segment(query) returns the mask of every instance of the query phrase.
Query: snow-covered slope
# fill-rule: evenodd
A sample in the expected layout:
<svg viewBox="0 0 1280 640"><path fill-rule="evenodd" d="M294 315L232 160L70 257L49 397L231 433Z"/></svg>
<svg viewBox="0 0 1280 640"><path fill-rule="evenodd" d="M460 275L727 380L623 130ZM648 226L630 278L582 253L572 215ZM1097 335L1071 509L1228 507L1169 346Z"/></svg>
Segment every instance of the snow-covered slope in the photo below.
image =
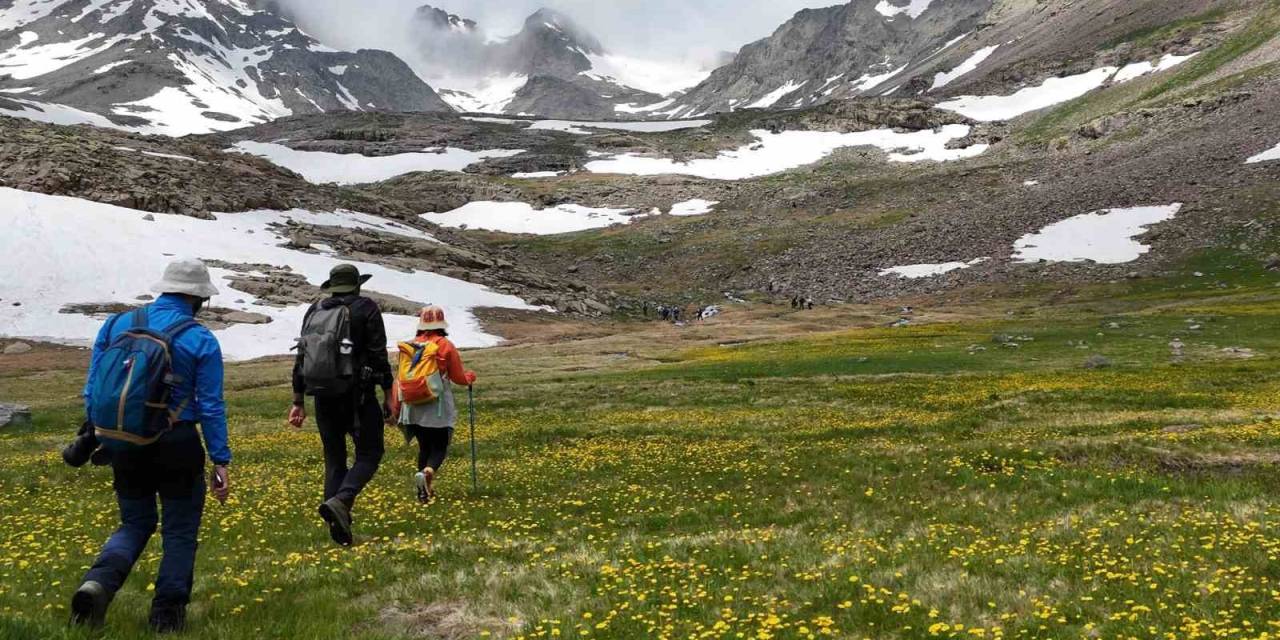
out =
<svg viewBox="0 0 1280 640"><path fill-rule="evenodd" d="M290 115L339 110L431 111L449 108L434 91L395 55L379 51L342 52L329 49L278 16L254 9L244 0L11 0L0 4L0 111L46 120L106 123L140 132L179 135L231 129Z"/></svg>
<svg viewBox="0 0 1280 640"><path fill-rule="evenodd" d="M0 224L11 231L0 235L0 269L24 275L1 282L0 336L38 338L77 344L91 340L102 319L65 310L71 305L136 304L174 255L217 261L211 270L220 292L212 305L266 316L271 322L260 324L237 324L216 332L228 359L243 359L287 353L295 339L307 304L300 303L282 307L265 304L250 293L234 289L225 278L245 274L222 265L252 265L254 269L281 268L300 275L317 287L336 263L347 261L326 248L304 252L286 246L289 223L369 230L431 241L425 233L354 212L264 211L217 215L214 220L142 212L83 200L0 188ZM356 262L362 272L374 275L366 289L411 300L442 302L451 319L450 336L462 346L495 345L499 339L484 332L470 311L473 307L533 308L514 296L497 293L482 286L426 272L405 272L370 263ZM389 336L413 336L415 318L387 315Z"/></svg>
<svg viewBox="0 0 1280 640"><path fill-rule="evenodd" d="M528 17L520 31L509 37L492 40L472 22L428 6L418 9L417 32L423 56L445 57L450 62L430 78L446 101L459 111L581 119L602 118L662 102L665 96L696 85L710 72L693 65L655 61L612 53L596 37L564 14L545 8Z"/></svg>

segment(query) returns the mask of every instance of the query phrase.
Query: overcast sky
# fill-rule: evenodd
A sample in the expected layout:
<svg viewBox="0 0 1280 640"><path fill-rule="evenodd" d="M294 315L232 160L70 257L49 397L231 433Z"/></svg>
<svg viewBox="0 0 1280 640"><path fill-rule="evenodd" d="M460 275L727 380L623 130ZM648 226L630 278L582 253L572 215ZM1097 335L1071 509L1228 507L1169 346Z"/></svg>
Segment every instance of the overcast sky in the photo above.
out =
<svg viewBox="0 0 1280 640"><path fill-rule="evenodd" d="M527 16L544 5L562 11L593 32L614 52L657 58L672 59L704 55L723 50L736 51L740 46L768 35L800 9L842 4L841 0L283 0L299 13L299 22L325 42L343 48L396 48L397 44L388 41L388 35L416 7L426 2L446 10L478 21L489 35L504 36L515 32Z"/></svg>

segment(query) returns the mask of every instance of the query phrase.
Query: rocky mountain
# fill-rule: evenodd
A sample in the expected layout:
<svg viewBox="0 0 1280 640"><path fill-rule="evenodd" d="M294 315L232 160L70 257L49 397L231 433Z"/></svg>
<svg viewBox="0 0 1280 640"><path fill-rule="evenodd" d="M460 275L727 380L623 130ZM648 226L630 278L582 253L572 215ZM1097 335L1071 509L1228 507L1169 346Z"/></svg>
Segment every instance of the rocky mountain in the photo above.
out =
<svg viewBox="0 0 1280 640"><path fill-rule="evenodd" d="M898 86L901 74L914 61L940 52L946 43L976 30L995 0L856 0L843 5L801 11L767 38L745 46L729 64L713 72L710 77L677 101L664 115L682 116L747 108L799 107L861 95L878 95Z"/></svg>
<svg viewBox="0 0 1280 640"><path fill-rule="evenodd" d="M400 58L383 51L342 52L324 46L279 15L258 9L244 0L11 0L0 3L0 113L59 123L85 122L149 133L180 135L241 127L289 115L345 110L439 111L449 108Z"/></svg>
<svg viewBox="0 0 1280 640"><path fill-rule="evenodd" d="M583 119L612 118L638 108L662 102L667 93L693 85L704 74L612 54L597 37L563 13L544 8L528 16L518 34L491 42L474 22L426 5L417 10L415 36L426 59L448 59L449 77L436 80L443 97L459 111L541 115L549 117Z"/></svg>
<svg viewBox="0 0 1280 640"><path fill-rule="evenodd" d="M1129 41L1130 34L1156 34L1181 20L1238 3L1217 3L1204 0L1117 0L1016 2L1001 0L854 0L844 5L801 11L769 37L744 47L731 61L669 105L639 112L666 117L688 117L747 108L791 109L862 96L938 96L1009 94L1051 77L1082 73L1095 69L1148 63L1168 54L1171 65L1217 42L1212 33L1222 25L1200 25L1188 38L1168 40L1149 37Z"/></svg>

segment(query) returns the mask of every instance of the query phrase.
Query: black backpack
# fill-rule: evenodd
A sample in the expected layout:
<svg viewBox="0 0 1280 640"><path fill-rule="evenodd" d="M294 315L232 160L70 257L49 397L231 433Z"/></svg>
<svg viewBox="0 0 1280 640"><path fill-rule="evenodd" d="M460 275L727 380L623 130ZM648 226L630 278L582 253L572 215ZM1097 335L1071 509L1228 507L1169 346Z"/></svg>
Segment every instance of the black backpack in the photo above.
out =
<svg viewBox="0 0 1280 640"><path fill-rule="evenodd" d="M302 374L308 395L319 396L339 396L350 392L356 385L356 359L355 346L351 338L351 312L347 303L327 307L322 303L315 307L305 320L297 347L302 357Z"/></svg>

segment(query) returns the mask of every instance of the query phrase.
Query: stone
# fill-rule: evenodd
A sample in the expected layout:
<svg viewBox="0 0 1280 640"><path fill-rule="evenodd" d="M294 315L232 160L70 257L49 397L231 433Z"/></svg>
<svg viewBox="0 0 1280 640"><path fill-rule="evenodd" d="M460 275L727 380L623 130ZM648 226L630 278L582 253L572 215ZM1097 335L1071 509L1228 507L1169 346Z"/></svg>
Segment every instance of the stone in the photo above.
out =
<svg viewBox="0 0 1280 640"><path fill-rule="evenodd" d="M0 404L0 428L12 426L29 426L32 421L32 415L30 409L26 405L6 404Z"/></svg>
<svg viewBox="0 0 1280 640"><path fill-rule="evenodd" d="M1100 369L1104 369L1112 367L1112 361L1104 356L1098 355L1093 355L1086 360L1083 367L1087 369L1091 369L1095 370Z"/></svg>
<svg viewBox="0 0 1280 640"><path fill-rule="evenodd" d="M152 214L147 214L142 217L143 222L144 221L153 222L156 220L154 215Z"/></svg>
<svg viewBox="0 0 1280 640"><path fill-rule="evenodd" d="M29 353L33 351L33 347L27 343L19 342L15 342L3 348L3 355L17 355Z"/></svg>

